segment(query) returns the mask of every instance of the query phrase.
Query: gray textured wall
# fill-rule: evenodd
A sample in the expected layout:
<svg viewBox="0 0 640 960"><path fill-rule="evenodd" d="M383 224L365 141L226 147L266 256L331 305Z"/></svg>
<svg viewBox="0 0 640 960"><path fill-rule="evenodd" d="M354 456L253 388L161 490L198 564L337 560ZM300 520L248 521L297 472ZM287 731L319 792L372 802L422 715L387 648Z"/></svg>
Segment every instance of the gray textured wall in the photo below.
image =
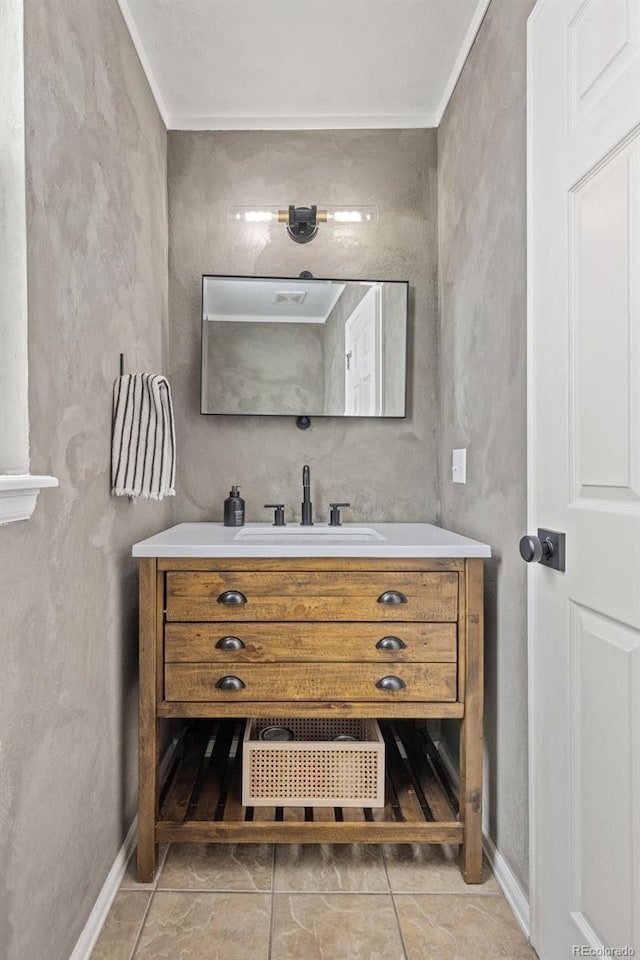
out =
<svg viewBox="0 0 640 960"><path fill-rule="evenodd" d="M25 0L31 472L58 476L61 488L42 492L33 519L0 528L0 608L2 771L0 819L0 954L3 960L66 960L77 940L134 815L136 783L136 572L130 556L131 543L168 524L166 503L137 504L109 497L111 391L122 350L128 370L164 370L167 298L166 134L115 0Z"/></svg>
<svg viewBox="0 0 640 960"><path fill-rule="evenodd" d="M206 388L203 394L207 399L207 410L212 413L226 411L237 413L245 411L269 413L274 410L285 410L296 416L303 410L324 410L324 325L313 323L217 322L205 321L203 328L203 356L208 357Z"/></svg>
<svg viewBox="0 0 640 960"><path fill-rule="evenodd" d="M176 520L221 520L223 501L232 482L242 484L248 520L266 519L263 503L286 501L288 519L300 517L302 463L312 467L312 493L318 519L327 519L329 500L347 500L354 506L345 512L345 520L433 520L437 514L438 495L437 408L437 268L436 135L434 130L373 131L243 132L170 132L168 143L170 250L169 270L170 362L179 444ZM403 420L314 420L310 431L298 431L293 418L204 417L199 414L200 291L203 272L295 277L306 268L318 277L410 280L411 284L409 347L408 417ZM380 218L375 226L321 226L318 236L308 245L294 244L283 229L229 223L228 206L245 204L378 203Z"/></svg>
<svg viewBox="0 0 640 960"><path fill-rule="evenodd" d="M489 769L487 796L490 832L524 889L528 888L526 571L518 553L518 539L526 530L526 416L525 83L526 21L534 0L493 0L438 131L438 159L440 330L442 525L492 544L493 560L486 565L486 707L485 724ZM455 485L450 482L451 449L467 447L467 484Z"/></svg>

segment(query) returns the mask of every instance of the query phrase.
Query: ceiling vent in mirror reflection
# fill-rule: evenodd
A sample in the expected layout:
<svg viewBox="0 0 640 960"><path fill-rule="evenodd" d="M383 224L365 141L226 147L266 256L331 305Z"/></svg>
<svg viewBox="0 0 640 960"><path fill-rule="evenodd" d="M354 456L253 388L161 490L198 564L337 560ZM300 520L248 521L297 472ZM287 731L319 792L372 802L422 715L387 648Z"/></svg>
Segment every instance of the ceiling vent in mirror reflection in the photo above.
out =
<svg viewBox="0 0 640 960"><path fill-rule="evenodd" d="M204 275L202 293L201 413L208 414L326 417L404 417L406 413L406 376L408 285L406 281L308 279Z"/></svg>
<svg viewBox="0 0 640 960"><path fill-rule="evenodd" d="M293 291L291 292L277 292L274 298L274 304L303 304L307 295L305 291Z"/></svg>

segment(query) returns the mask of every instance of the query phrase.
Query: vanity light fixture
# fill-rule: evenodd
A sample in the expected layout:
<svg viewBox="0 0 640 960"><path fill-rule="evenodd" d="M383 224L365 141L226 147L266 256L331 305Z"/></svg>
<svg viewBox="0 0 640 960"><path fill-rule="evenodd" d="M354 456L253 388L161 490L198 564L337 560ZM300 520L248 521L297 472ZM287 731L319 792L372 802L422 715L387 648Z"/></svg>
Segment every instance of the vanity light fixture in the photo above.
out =
<svg viewBox="0 0 640 960"><path fill-rule="evenodd" d="M228 217L232 222L260 224L284 223L291 239L298 243L307 243L315 237L320 223L327 223L333 226L352 223L369 224L377 221L377 207L370 205L364 206L346 205L341 208L315 205L309 206L299 206L289 205L288 208L275 207L237 206L229 208Z"/></svg>

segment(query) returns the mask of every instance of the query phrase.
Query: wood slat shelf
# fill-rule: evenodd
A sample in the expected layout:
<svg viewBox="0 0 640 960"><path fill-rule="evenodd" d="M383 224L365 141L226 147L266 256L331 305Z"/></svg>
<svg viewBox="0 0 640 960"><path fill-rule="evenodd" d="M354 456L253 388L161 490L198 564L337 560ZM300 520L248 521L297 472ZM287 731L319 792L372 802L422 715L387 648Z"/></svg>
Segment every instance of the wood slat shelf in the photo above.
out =
<svg viewBox="0 0 640 960"><path fill-rule="evenodd" d="M160 818L155 824L158 842L186 841L201 842L361 842L365 843L404 842L463 843L464 828L458 818L457 803L437 758L435 747L413 723L380 721L386 747L385 807L379 808L243 807L241 801L241 755L244 720L232 719L204 720L193 721L180 757L174 767L162 800Z"/></svg>

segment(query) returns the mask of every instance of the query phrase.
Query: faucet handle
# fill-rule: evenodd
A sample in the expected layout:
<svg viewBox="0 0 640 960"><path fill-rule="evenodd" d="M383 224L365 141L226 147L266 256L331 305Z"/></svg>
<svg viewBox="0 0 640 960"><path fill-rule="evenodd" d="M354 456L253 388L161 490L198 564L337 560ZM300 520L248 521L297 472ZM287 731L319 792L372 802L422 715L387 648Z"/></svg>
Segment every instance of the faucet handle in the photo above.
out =
<svg viewBox="0 0 640 960"><path fill-rule="evenodd" d="M330 517L329 526L337 526L341 525L340 508L345 507L349 507L350 503L345 502L341 503L330 503Z"/></svg>
<svg viewBox="0 0 640 960"><path fill-rule="evenodd" d="M284 504L280 503L276 504L265 504L264 507L267 508L271 508L275 509L274 520L273 526L282 526L286 525L284 515Z"/></svg>

